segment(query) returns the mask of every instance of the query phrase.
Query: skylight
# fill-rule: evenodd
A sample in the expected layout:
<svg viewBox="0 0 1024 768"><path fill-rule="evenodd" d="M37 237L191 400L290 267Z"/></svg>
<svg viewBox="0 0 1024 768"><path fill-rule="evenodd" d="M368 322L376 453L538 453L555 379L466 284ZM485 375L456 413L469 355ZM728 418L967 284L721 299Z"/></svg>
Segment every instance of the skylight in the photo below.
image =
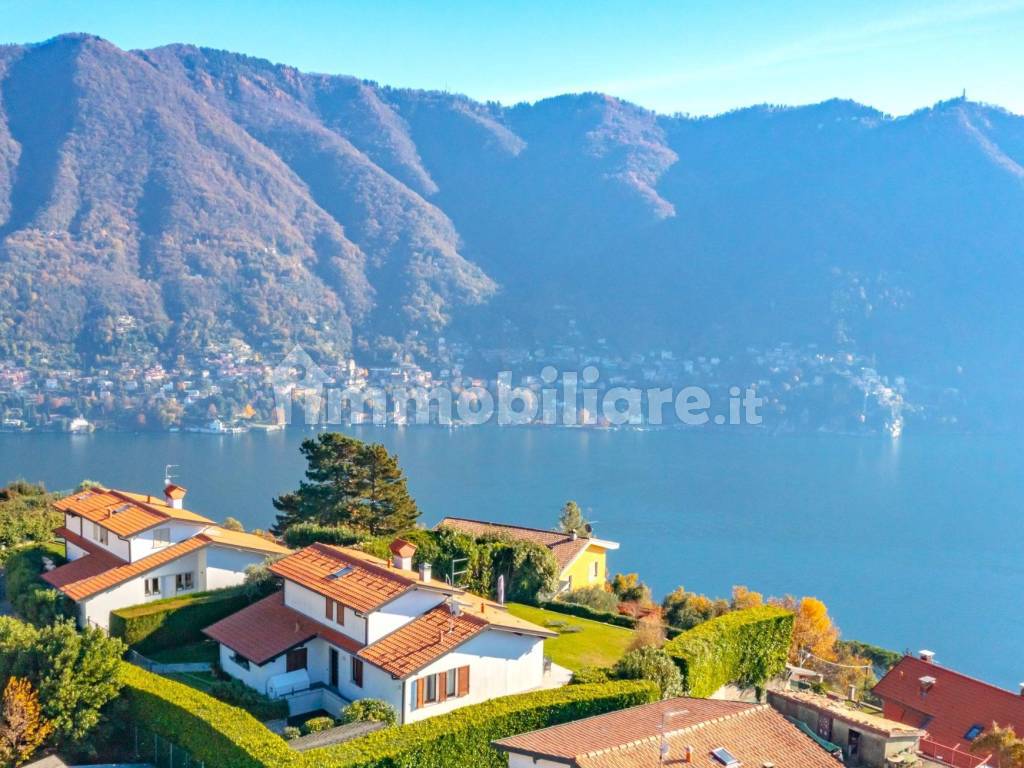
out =
<svg viewBox="0 0 1024 768"><path fill-rule="evenodd" d="M740 761L724 747L718 747L711 751L712 756L720 763L731 768L740 765Z"/></svg>
<svg viewBox="0 0 1024 768"><path fill-rule="evenodd" d="M328 578L333 580L341 578L353 572L353 568L347 565L342 567L330 574L329 574Z"/></svg>
<svg viewBox="0 0 1024 768"><path fill-rule="evenodd" d="M973 724L968 730L965 734L964 738L968 740L973 740L979 736L982 732L984 730L984 726L980 724Z"/></svg>

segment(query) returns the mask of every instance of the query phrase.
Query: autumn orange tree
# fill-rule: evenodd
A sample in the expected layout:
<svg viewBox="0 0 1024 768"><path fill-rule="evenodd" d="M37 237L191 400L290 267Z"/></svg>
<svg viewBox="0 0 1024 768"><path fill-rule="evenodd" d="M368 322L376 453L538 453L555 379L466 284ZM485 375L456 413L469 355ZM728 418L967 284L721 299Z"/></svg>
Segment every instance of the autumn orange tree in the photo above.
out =
<svg viewBox="0 0 1024 768"><path fill-rule="evenodd" d="M1000 727L994 722L991 727L972 741L970 749L974 754L991 754L996 757L1000 768L1024 768L1024 741L1016 736L1013 727Z"/></svg>
<svg viewBox="0 0 1024 768"><path fill-rule="evenodd" d="M37 693L27 679L11 676L4 690L0 715L0 763L7 768L22 765L49 737L54 729L54 724L43 719Z"/></svg>
<svg viewBox="0 0 1024 768"><path fill-rule="evenodd" d="M733 610L744 610L759 607L765 603L762 594L758 592L749 590L746 586L743 585L733 586L731 606Z"/></svg>

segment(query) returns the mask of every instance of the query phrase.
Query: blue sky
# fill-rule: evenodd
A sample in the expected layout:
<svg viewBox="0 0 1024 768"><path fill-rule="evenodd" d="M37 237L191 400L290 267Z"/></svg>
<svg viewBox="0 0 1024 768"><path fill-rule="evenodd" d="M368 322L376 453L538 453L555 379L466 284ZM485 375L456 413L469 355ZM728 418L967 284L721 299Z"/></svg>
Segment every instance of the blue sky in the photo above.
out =
<svg viewBox="0 0 1024 768"><path fill-rule="evenodd" d="M392 85L449 90L508 103L585 90L604 91L665 113L711 114L756 103L803 104L836 96L854 99L899 115L967 90L969 97L1024 112L1024 0L933 0L929 2L729 1L570 2L482 2L295 0L291 2L181 0L0 0L0 42L37 42L68 30L95 33L125 48L151 47L172 42L185 42L242 52L314 71L350 74Z"/></svg>

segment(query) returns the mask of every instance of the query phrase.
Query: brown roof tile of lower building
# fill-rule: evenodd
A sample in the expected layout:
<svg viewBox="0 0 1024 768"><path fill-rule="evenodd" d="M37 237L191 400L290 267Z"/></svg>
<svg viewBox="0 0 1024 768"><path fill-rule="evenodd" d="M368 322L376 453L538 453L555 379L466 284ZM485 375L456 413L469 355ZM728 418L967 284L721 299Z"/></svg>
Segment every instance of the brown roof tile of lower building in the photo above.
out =
<svg viewBox="0 0 1024 768"><path fill-rule="evenodd" d="M494 746L500 750L573 764L582 768L643 768L660 765L661 731L664 727L669 750L666 765L682 766L686 747L691 748L692 759L687 768L727 768L710 753L717 748L725 748L742 765L753 767L770 763L788 768L835 768L836 760L769 706L724 701L678 698L602 715L512 737L495 742Z"/></svg>
<svg viewBox="0 0 1024 768"><path fill-rule="evenodd" d="M488 535L506 536L517 540L528 541L548 548L554 555L559 568L564 569L588 546L590 540L582 537L574 538L562 532L531 528L520 526L450 517L446 517L438 524L437 528L446 527L476 537Z"/></svg>
<svg viewBox="0 0 1024 768"><path fill-rule="evenodd" d="M52 587L63 590L70 585L95 577L112 569L125 564L125 561L66 528L59 528L54 532L57 536L89 553L43 574L41 578Z"/></svg>
<svg viewBox="0 0 1024 768"><path fill-rule="evenodd" d="M279 591L233 614L203 630L207 636L231 649L243 657L257 664L263 664L290 649L316 637L321 637L336 646L350 653L355 653L362 648L362 644L338 631L324 625L285 605L283 591Z"/></svg>

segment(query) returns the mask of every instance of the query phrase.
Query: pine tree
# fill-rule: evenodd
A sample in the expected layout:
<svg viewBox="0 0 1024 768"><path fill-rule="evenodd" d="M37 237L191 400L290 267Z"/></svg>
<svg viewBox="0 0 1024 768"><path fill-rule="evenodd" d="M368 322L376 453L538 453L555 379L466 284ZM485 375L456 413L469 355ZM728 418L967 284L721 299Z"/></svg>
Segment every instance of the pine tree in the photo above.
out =
<svg viewBox="0 0 1024 768"><path fill-rule="evenodd" d="M568 534L574 532L581 536L589 535L587 528L588 522L584 519L580 506L574 501L571 500L566 502L562 509L560 518L559 527L561 531Z"/></svg>
<svg viewBox="0 0 1024 768"><path fill-rule="evenodd" d="M279 535L296 522L309 522L324 525L343 525L358 531L379 535L391 534L412 527L421 513L408 492L407 481L396 459L381 444L370 444L336 433L323 433L314 440L304 440L301 449L307 460L306 478L297 490L274 499L273 504L280 511L272 531Z"/></svg>

